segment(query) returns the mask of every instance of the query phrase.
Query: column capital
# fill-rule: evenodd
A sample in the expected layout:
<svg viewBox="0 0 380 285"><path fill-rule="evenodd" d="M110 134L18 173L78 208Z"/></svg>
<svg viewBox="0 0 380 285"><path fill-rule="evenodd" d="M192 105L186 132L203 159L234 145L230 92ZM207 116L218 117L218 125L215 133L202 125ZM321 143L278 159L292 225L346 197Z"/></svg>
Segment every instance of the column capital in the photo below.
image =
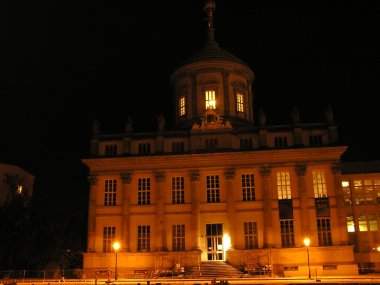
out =
<svg viewBox="0 0 380 285"><path fill-rule="evenodd" d="M190 174L190 178L192 182L199 181L200 177L200 175L199 170L192 170L194 171L190 171L189 176Z"/></svg>
<svg viewBox="0 0 380 285"><path fill-rule="evenodd" d="M97 184L98 180L98 176L95 174L92 174L88 175L87 179L90 185L91 186L95 186Z"/></svg>
<svg viewBox="0 0 380 285"><path fill-rule="evenodd" d="M154 173L155 178L157 183L161 183L165 182L165 177L166 179L164 172L156 171Z"/></svg>
<svg viewBox="0 0 380 285"><path fill-rule="evenodd" d="M266 178L270 176L271 175L272 167L270 166L261 166L260 169L260 174L262 177L266 177Z"/></svg>
<svg viewBox="0 0 380 285"><path fill-rule="evenodd" d="M120 176L123 184L130 184L132 180L132 173L130 172L123 172L125 173L121 173Z"/></svg>
<svg viewBox="0 0 380 285"><path fill-rule="evenodd" d="M227 180L234 179L235 175L235 169L231 168L227 169L226 169L224 173L225 175L225 177Z"/></svg>
<svg viewBox="0 0 380 285"><path fill-rule="evenodd" d="M307 165L303 164L299 164L295 166L295 171L298 176L305 176L307 169Z"/></svg>

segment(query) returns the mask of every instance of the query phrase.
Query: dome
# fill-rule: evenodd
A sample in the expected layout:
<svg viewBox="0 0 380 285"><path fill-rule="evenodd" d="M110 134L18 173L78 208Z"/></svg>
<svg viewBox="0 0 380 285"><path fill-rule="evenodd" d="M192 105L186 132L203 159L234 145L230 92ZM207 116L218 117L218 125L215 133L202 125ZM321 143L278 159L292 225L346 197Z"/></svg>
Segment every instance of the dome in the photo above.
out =
<svg viewBox="0 0 380 285"><path fill-rule="evenodd" d="M203 48L199 50L189 57L182 62L177 68L189 64L202 61L213 61L217 60L226 61L230 61L241 64L249 68L247 64L237 57L228 51L224 49L220 48L218 44L209 33L209 38Z"/></svg>

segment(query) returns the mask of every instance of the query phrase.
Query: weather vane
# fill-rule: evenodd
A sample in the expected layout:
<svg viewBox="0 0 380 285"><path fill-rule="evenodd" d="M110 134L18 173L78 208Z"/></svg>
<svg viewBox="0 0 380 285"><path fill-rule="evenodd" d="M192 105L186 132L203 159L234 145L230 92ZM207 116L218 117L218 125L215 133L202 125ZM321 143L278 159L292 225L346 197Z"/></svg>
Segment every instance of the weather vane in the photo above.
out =
<svg viewBox="0 0 380 285"><path fill-rule="evenodd" d="M214 1L210 0L207 0L203 10L207 13L208 24L208 28L211 29L213 28L213 12L215 11L216 5Z"/></svg>

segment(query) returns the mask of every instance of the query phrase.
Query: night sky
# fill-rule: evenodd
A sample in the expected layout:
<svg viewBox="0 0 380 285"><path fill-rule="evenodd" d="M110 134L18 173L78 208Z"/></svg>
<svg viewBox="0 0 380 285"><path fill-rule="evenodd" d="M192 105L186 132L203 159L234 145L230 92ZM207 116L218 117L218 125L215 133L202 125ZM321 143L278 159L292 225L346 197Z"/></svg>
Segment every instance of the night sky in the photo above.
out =
<svg viewBox="0 0 380 285"><path fill-rule="evenodd" d="M0 2L0 133L0 162L17 164L36 176L36 195L76 207L87 205L86 169L79 160L88 156L92 120L99 120L101 131L105 133L123 132L126 119L131 115L136 132L154 130L156 126L155 116L163 111L170 129L173 113L169 77L179 63L203 46L206 38L206 15L202 9L205 1L195 0L158 1L19 1L6 0ZM264 109L269 124L290 122L290 112L295 105L300 111L301 123L324 121L323 110L329 103L333 108L341 142L350 147L343 160L369 160L380 159L378 143L380 78L379 53L380 1L312 1L216 0L215 23L215 37L221 47L229 51L247 63L255 73L254 92L254 110Z"/></svg>

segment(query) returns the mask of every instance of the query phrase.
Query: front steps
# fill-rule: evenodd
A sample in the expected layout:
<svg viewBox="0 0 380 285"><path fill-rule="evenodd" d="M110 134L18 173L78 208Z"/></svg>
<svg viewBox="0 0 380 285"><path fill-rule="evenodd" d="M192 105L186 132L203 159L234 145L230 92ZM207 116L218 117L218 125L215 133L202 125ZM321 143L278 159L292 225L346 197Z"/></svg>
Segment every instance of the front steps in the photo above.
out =
<svg viewBox="0 0 380 285"><path fill-rule="evenodd" d="M242 277L243 273L234 267L222 261L205 261L201 262L200 267L192 267L187 275L188 278L200 278L198 277L205 278L238 278Z"/></svg>

